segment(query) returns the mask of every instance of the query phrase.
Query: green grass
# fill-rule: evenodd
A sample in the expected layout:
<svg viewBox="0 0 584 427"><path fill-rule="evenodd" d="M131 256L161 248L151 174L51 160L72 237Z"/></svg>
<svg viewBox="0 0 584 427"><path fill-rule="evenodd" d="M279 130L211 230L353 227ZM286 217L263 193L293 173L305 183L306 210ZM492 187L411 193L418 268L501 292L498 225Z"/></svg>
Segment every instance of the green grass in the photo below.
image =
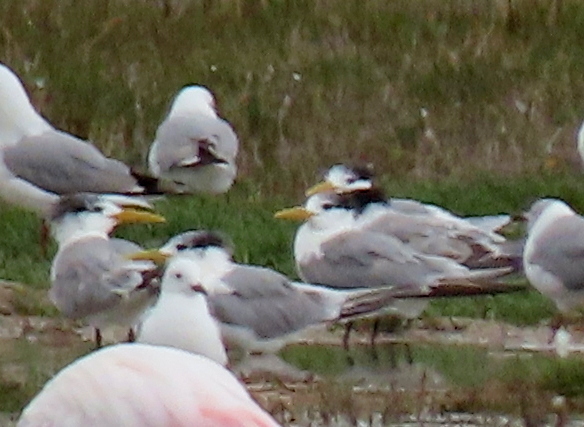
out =
<svg viewBox="0 0 584 427"><path fill-rule="evenodd" d="M0 370L0 413L17 412L37 393L44 383L69 363L89 351L87 344L78 342L65 345L44 345L40 352L38 342L30 342L25 339L4 341L0 355L2 362L2 370Z"/></svg>
<svg viewBox="0 0 584 427"><path fill-rule="evenodd" d="M238 260L267 265L294 276L290 249L295 226L271 219L273 210L302 200L302 190L317 179L319 169L338 161L373 159L390 193L436 203L463 215L521 211L540 195L561 197L582 211L584 204L574 146L574 130L582 116L584 58L581 41L584 7L579 1L566 0L556 15L554 1L514 0L510 11L507 2L372 0L295 1L291 0L183 2L167 11L156 2L98 2L7 0L0 5L0 59L20 74L38 108L57 126L93 140L104 151L142 168L148 146L175 92L186 83L199 82L215 90L221 113L233 123L241 139L240 182L228 196L184 198L157 203L170 222L165 226L122 231L123 235L152 247L178 231L198 227L222 229L234 238ZM30 214L6 207L0 213L3 243L0 248L0 277L46 287L49 264L36 245L38 221ZM518 303L515 295L494 299L434 304L431 313L482 315L486 312L519 323L533 323L550 315L550 305L533 295ZM423 107L429 113L424 119L419 112Z"/></svg>
<svg viewBox="0 0 584 427"><path fill-rule="evenodd" d="M549 154L569 162L574 158L573 133L584 114L581 101L584 91L581 37L584 20L584 6L576 0L565 0L559 13L554 15L555 0L514 0L510 12L506 2L374 0L364 3L358 0L303 1L287 0L241 0L235 3L184 1L167 15L159 3L112 0L105 2L6 0L0 6L0 59L19 72L41 111L56 125L85 137L91 137L104 151L137 165L143 164L147 148L175 92L187 82L207 84L217 95L220 112L233 123L242 141L241 170L261 191L276 194L298 191L314 178L315 171L335 161L362 158L376 161L379 169L400 177L419 178L469 177L480 171L502 175L540 172ZM429 113L425 119L420 114L422 107Z"/></svg>
<svg viewBox="0 0 584 427"><path fill-rule="evenodd" d="M409 0L275 0L185 1L167 11L155 1L3 0L0 4L0 59L20 75L38 109L58 127L94 141L107 154L143 168L147 150L174 94L186 83L204 83L216 93L220 112L233 124L241 140L239 184L227 195L216 197L179 197L155 203L168 220L168 225L126 228L118 233L149 247L159 245L176 232L200 227L223 230L234 240L238 261L270 266L295 278L291 248L296 225L272 219L273 211L302 201L302 191L318 179L318 170L339 161L373 160L390 194L435 203L464 215L522 212L539 196L561 197L584 213L584 189L574 141L575 130L584 116L584 49L584 4L577 0L564 0L556 14L557 1ZM38 248L39 221L31 214L3 205L0 210L0 278L23 282L35 290L47 289L50 263ZM552 317L554 307L536 292L524 294L434 302L426 314L497 318L518 324L534 324ZM32 295L18 300L19 309L26 314L55 314ZM11 395L11 390L0 390L0 396ZM563 388L559 378L553 390Z"/></svg>
<svg viewBox="0 0 584 427"><path fill-rule="evenodd" d="M156 208L169 220L165 225L133 226L120 229L116 235L136 241L147 247L159 247L170 237L182 231L202 228L222 231L231 238L236 248L235 254L237 261L272 267L292 277L297 277L292 254L293 239L298 224L273 219L273 213L282 208L302 202L303 195L265 195L249 182L245 181L237 184L228 194L220 196L177 196L155 201ZM441 205L460 214L492 214L504 212L518 213L527 208L536 197L549 196L564 198L580 211L584 211L584 187L579 185L580 177L575 174L543 174L536 177L528 175L509 179L485 174L464 181L444 180L435 182L386 179L385 183L389 193L398 196L409 196ZM39 246L39 222L36 217L20 210L6 206L0 212L0 220L3 225L3 243L0 249L0 277L25 283L35 288L47 288L50 260L43 258ZM433 302L426 313L431 316L439 315L494 318L521 325L532 325L551 318L555 312L553 305L535 291L506 295L442 300ZM38 309L41 314L47 312L47 307L40 305ZM35 304L31 302L27 311L35 311Z"/></svg>

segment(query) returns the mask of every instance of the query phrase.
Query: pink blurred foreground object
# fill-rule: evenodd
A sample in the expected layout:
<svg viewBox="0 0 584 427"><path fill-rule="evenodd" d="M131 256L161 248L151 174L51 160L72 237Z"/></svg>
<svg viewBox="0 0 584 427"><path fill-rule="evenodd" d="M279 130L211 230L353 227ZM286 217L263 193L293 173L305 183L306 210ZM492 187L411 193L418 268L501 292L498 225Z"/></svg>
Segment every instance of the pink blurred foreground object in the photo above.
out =
<svg viewBox="0 0 584 427"><path fill-rule="evenodd" d="M87 355L65 368L52 379L24 410L17 427L90 427L94 426L145 427L274 427L280 425L252 399L243 385L227 370L210 359L173 348L136 343L111 346Z"/></svg>

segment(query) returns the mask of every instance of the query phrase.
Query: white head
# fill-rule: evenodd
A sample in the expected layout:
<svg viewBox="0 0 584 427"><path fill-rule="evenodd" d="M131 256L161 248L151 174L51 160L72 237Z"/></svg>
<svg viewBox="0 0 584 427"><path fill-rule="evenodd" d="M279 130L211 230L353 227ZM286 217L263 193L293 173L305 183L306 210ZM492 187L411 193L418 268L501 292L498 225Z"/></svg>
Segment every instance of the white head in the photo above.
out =
<svg viewBox="0 0 584 427"><path fill-rule="evenodd" d="M167 265L163 277L161 285L161 292L165 294L179 294L187 296L191 296L204 295L216 293L230 293L231 289L225 284L216 278L209 275L204 263L196 262L186 257L178 256L172 258Z"/></svg>
<svg viewBox="0 0 584 427"><path fill-rule="evenodd" d="M306 190L306 196L311 196L319 193L332 192L339 194L344 194L359 191L368 190L373 188L373 173L371 165L367 165L363 167L350 167L342 164L338 164L331 167L324 175L323 181Z"/></svg>
<svg viewBox="0 0 584 427"><path fill-rule="evenodd" d="M179 234L169 239L165 245L159 250L168 255L173 256L183 252L192 251L203 251L207 249L216 249L225 254L225 257L230 258L232 257L233 250L232 246L223 235L216 232L203 230L191 230Z"/></svg>
<svg viewBox="0 0 584 427"><path fill-rule="evenodd" d="M364 190L371 189L372 185L373 174L369 167L362 168L360 167L351 168L343 164L339 164L331 167L325 175L325 180L332 184L337 193L344 193L359 190Z"/></svg>
<svg viewBox="0 0 584 427"><path fill-rule="evenodd" d="M322 222L324 225L332 219L335 222L333 218L348 218L355 219L351 209L341 203L341 196L335 193L327 192L323 192L314 194L307 199L304 205L286 209L276 212L275 217L279 219L286 219L296 221L306 221L312 225L316 225Z"/></svg>
<svg viewBox="0 0 584 427"><path fill-rule="evenodd" d="M348 207L341 204L339 198L336 194L326 193L318 193L308 198L303 208L311 214L308 223L311 228L322 230L336 230L344 228L349 228L353 226L355 222L355 218L354 211Z"/></svg>
<svg viewBox="0 0 584 427"><path fill-rule="evenodd" d="M174 100L169 113L169 117L182 114L202 114L217 117L215 104L215 100L211 92L203 86L194 85L192 86L187 86L180 90Z"/></svg>
<svg viewBox="0 0 584 427"><path fill-rule="evenodd" d="M527 228L529 232L537 223L543 221L552 221L560 217L573 215L575 214L574 210L563 201L558 199L544 198L533 203L528 212L524 215L527 220Z"/></svg>
<svg viewBox="0 0 584 427"><path fill-rule="evenodd" d="M4 64L0 64L0 146L5 146L14 144L24 136L31 135L35 135L53 128L47 121L38 114L30 102L29 98L19 78Z"/></svg>
<svg viewBox="0 0 584 427"><path fill-rule="evenodd" d="M151 206L146 202L140 199L116 195L100 195L85 193L73 194L75 195L62 196L53 208L51 220L51 229L54 237L60 245L73 238L89 234L98 234L106 236L110 234L116 226L124 223L147 222L165 222L163 218L151 212Z"/></svg>

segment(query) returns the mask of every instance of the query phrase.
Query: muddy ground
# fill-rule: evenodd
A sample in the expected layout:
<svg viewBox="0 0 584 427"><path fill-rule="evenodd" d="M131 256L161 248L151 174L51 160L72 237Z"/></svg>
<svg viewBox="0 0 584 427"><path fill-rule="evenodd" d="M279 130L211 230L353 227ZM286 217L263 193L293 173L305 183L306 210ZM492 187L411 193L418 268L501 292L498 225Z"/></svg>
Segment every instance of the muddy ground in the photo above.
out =
<svg viewBox="0 0 584 427"><path fill-rule="evenodd" d="M562 393L540 381L532 381L530 368L540 377L547 378L539 366L550 361L561 366L567 359L578 368L564 374L578 382L579 365L584 366L584 333L576 330L550 344L551 331L548 326L517 327L490 320L441 317L416 321L398 333L381 332L375 347L370 346L369 324L361 324L351 337L349 353L341 347L343 330L339 327L318 327L305 334L283 351L282 358L243 358L233 363L233 368L262 405L285 425L298 426L334 425L338 426L427 425L584 425L580 414L584 413L579 393ZM91 332L74 323L47 316L24 315L18 312L26 308L16 286L0 286L0 384L4 391L9 390L13 399L25 402L50 376L79 356L92 350ZM19 408L15 407L0 418L0 425L11 426ZM114 331L110 339L123 339L123 331ZM519 363L518 368L508 362Z"/></svg>

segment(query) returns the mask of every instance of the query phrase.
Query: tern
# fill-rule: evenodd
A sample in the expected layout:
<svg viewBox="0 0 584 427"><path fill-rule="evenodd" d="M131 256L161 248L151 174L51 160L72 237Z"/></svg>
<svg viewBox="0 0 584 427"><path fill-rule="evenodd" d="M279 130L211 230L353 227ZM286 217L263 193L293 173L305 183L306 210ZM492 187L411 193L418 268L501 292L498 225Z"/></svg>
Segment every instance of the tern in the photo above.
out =
<svg viewBox="0 0 584 427"><path fill-rule="evenodd" d="M154 284L156 266L153 262L128 260L127 255L141 249L138 245L126 240L110 238L110 234L116 226L126 223L147 222L163 222L164 218L151 212L151 206L143 200L124 196L84 194L62 196L58 203L54 206L50 224L51 230L59 246L57 253L53 260L50 273L51 283L49 294L51 300L64 316L73 319L82 319L95 329L97 347L101 346L101 329L111 324L118 324L132 329L145 309L152 303L156 294Z"/></svg>
<svg viewBox="0 0 584 427"><path fill-rule="evenodd" d="M292 281L285 276L271 269L259 266L240 264L233 261L231 246L220 233L205 231L188 231L173 237L160 249L138 253L131 258L161 261L186 258L198 265L212 281L223 283L232 292L219 292L209 291L207 297L211 313L220 323L223 338L229 347L237 347L249 353L274 353L310 327L363 315L385 306L397 290L380 289L378 293L367 289L341 290Z"/></svg>
<svg viewBox="0 0 584 427"><path fill-rule="evenodd" d="M308 198L304 206L283 210L276 213L277 218L305 221L298 229L294 241L294 255L298 272L301 279L307 282L326 285L342 289L366 288L373 289L392 286L411 289L413 293L431 294L433 288L449 285L463 286L474 286L480 283L485 283L509 273L511 268L480 269L472 270L450 258L421 253L391 235L369 230L360 223L360 213L350 204L344 204L343 196L333 193L318 193ZM398 301L391 307L395 313L408 318L418 317L426 306L426 300ZM348 339L350 325L344 340ZM376 331L374 327L373 342Z"/></svg>
<svg viewBox="0 0 584 427"><path fill-rule="evenodd" d="M506 215L464 218L458 217L442 208L409 199L388 199L382 189L374 184L372 171L368 168L350 168L344 165L335 165L326 172L324 181L307 190L307 195L330 191L342 195L347 203L360 212L359 221L364 229L389 235L396 238L416 250L425 254L449 257L470 267L498 267L511 265L517 268L520 262L522 245L509 242L495 231L510 222L510 217Z"/></svg>

